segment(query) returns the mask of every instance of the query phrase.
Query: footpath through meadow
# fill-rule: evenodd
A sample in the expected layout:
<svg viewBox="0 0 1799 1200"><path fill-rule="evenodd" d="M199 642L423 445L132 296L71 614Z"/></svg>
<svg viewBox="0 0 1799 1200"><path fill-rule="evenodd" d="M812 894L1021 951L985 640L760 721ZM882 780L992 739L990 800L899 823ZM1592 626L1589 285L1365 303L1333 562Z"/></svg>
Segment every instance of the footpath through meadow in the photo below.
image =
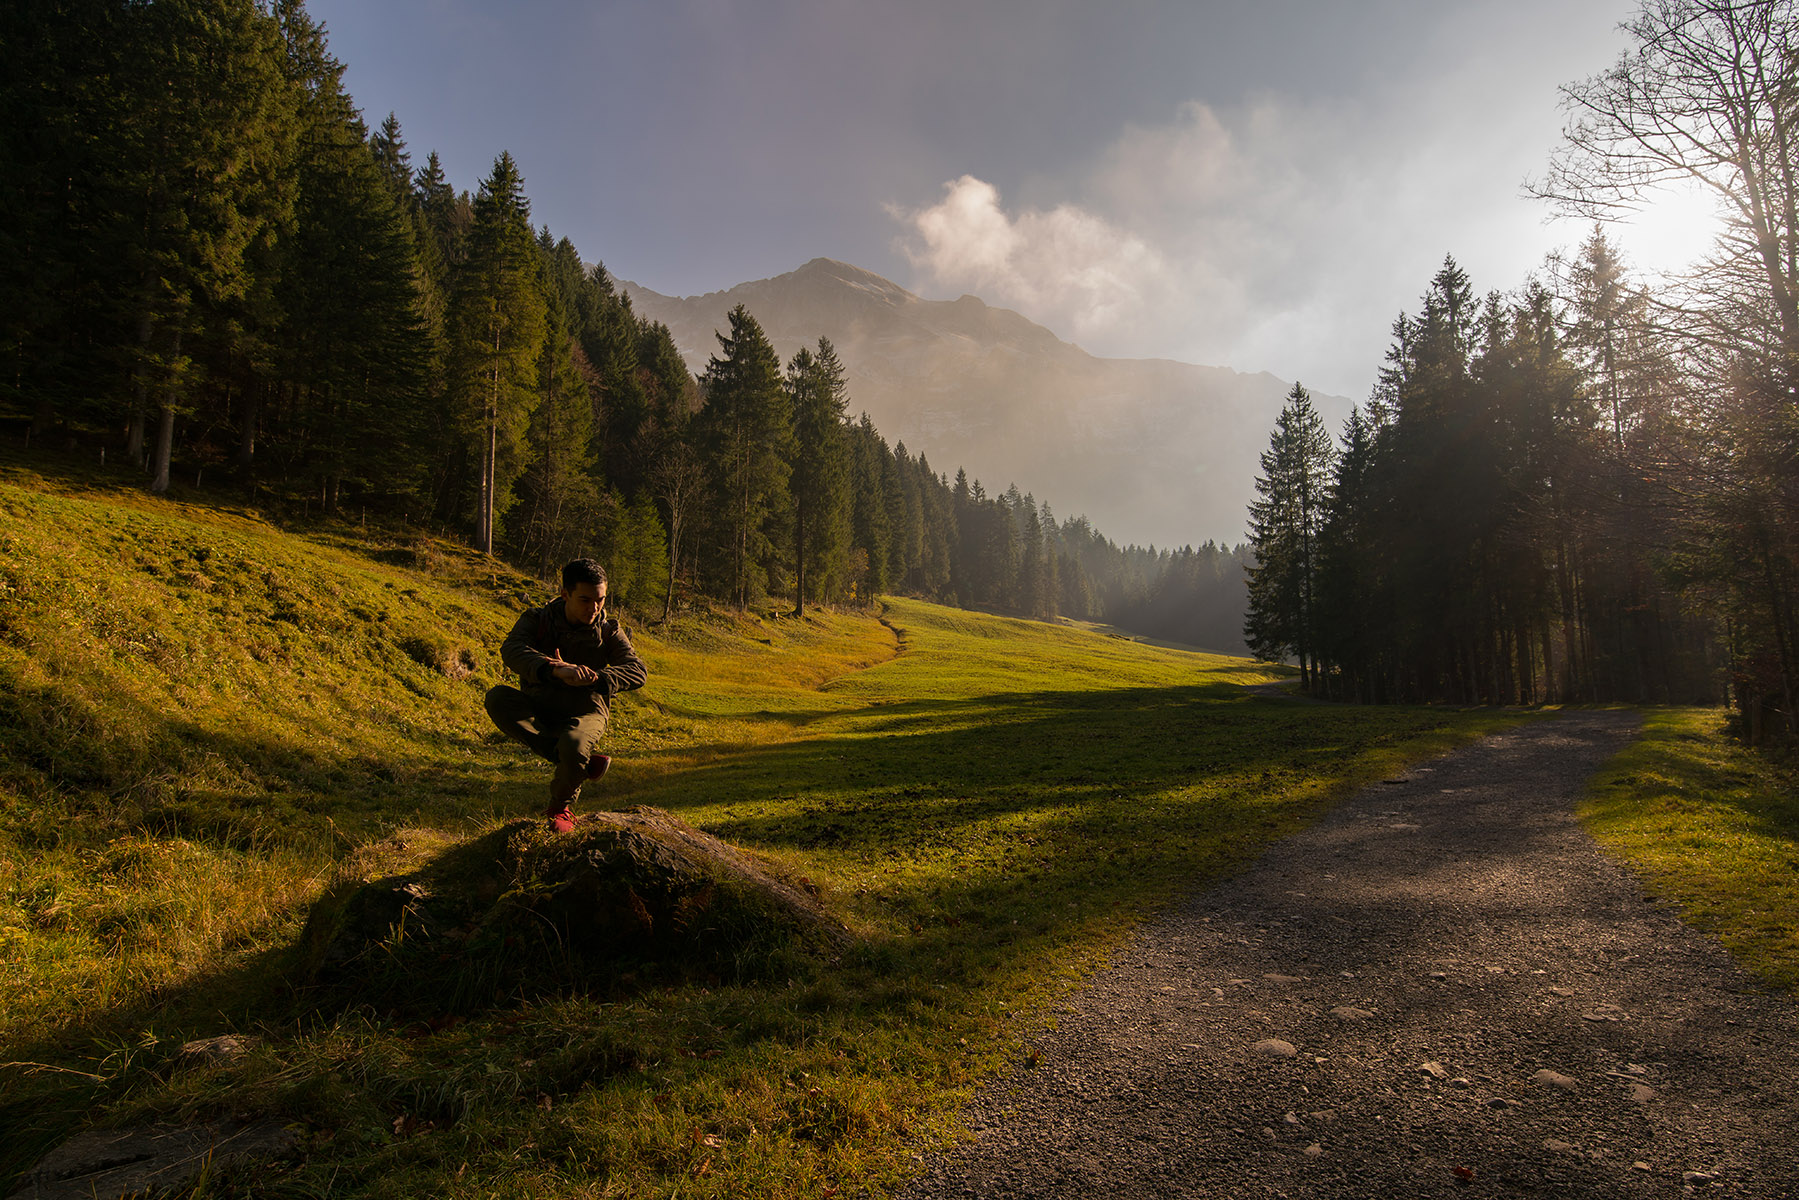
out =
<svg viewBox="0 0 1799 1200"><path fill-rule="evenodd" d="M1656 906L1581 830L1572 813L1586 779L1634 735L1629 713L1573 713L1494 736L1363 791L1309 830L1276 846L1251 870L1148 923L1036 1042L1035 1061L981 1093L967 1112L976 1140L923 1164L908 1200L969 1196L1092 1197L1661 1196L1799 1197L1799 1009L1762 988L1713 943Z"/></svg>

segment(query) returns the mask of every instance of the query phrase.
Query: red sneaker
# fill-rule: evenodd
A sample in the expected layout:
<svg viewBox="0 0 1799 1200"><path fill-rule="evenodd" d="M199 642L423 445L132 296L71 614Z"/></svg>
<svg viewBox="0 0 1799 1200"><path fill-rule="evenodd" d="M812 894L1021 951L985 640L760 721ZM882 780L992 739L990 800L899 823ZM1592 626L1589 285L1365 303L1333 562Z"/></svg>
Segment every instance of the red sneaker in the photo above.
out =
<svg viewBox="0 0 1799 1200"><path fill-rule="evenodd" d="M608 770L611 760L608 755L595 753L591 755L586 770L586 780L595 781L601 778Z"/></svg>
<svg viewBox="0 0 1799 1200"><path fill-rule="evenodd" d="M548 820L552 832L559 833L567 833L573 830L575 821L569 804L565 801L557 805L552 805L544 814Z"/></svg>

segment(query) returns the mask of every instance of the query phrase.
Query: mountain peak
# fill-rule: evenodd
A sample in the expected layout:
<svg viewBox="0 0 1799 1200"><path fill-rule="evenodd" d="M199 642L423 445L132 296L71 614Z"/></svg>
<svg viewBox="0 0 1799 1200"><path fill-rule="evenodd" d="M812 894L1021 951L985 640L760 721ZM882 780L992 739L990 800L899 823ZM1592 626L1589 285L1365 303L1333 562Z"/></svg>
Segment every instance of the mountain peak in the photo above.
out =
<svg viewBox="0 0 1799 1200"><path fill-rule="evenodd" d="M810 286L833 283L841 284L897 303L914 302L918 299L915 295L884 277L854 265L825 257L815 257L793 271L765 282L771 283L788 280Z"/></svg>

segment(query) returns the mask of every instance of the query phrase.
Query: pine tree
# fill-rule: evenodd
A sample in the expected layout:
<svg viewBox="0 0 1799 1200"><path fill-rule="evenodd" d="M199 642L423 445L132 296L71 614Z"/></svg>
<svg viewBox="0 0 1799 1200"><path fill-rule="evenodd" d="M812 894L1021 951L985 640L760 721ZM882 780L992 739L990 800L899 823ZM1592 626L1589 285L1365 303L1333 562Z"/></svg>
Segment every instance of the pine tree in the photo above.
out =
<svg viewBox="0 0 1799 1200"><path fill-rule="evenodd" d="M118 242L126 302L134 310L137 328L136 402L132 411L128 452L134 457L142 451L147 410L152 395L161 418L152 455L153 491L167 490L176 418L188 409L201 378L193 357L194 339L204 330L206 313L244 299L259 281L250 265L274 243L292 208L292 184L287 170L293 129L293 94L285 77L280 26L250 0L161 0L129 9L122 31L133 53L126 55L117 80L124 87L123 105L131 115L117 144L116 217L132 233Z"/></svg>
<svg viewBox="0 0 1799 1200"><path fill-rule="evenodd" d="M621 589L621 594L636 612L645 612L660 604L666 613L669 601L664 589L669 586L669 554L667 538L654 502L646 492L635 498L624 508L621 520L627 533L629 548L628 557L629 587Z"/></svg>
<svg viewBox="0 0 1799 1200"><path fill-rule="evenodd" d="M477 461L478 492L475 504L475 545L485 553L493 552L495 516L509 504L511 485L523 465L519 451L538 393L537 365L545 334L545 305L539 279L539 257L518 170L509 154L501 153L475 201L467 264L458 270L451 318L450 383L460 416L463 436Z"/></svg>
<svg viewBox="0 0 1799 1200"><path fill-rule="evenodd" d="M506 516L508 550L515 561L532 563L541 579L553 579L561 564L595 548L597 533L618 517L619 505L607 502L599 487L593 450L593 408L589 387L589 372L582 369L579 350L568 329L562 296L552 293L545 312L544 335L537 362L537 400L525 437L524 469L517 483L518 501Z"/></svg>
<svg viewBox="0 0 1799 1200"><path fill-rule="evenodd" d="M0 405L29 416L28 444L85 415L114 420L119 376L133 369L140 314L122 311L116 299L139 280L119 271L139 233L118 211L132 195L133 156L146 150L134 140L133 104L123 60L136 51L127 40L134 15L109 0L64 0L0 6L0 296Z"/></svg>
<svg viewBox="0 0 1799 1200"><path fill-rule="evenodd" d="M301 94L294 172L297 194L291 231L282 241L277 294L286 318L279 358L289 389L291 434L304 444L304 462L316 478L325 509L334 508L344 483L394 494L411 493L424 479L417 455L431 348L421 314L418 271L411 224L401 209L394 181L384 177L364 137L361 121L341 84L342 66L328 54L321 29L296 6L283 13L291 75ZM251 467L260 410L255 389L247 389L239 456L241 466Z"/></svg>
<svg viewBox="0 0 1799 1200"><path fill-rule="evenodd" d="M844 573L849 534L847 408L846 374L829 339L819 338L816 356L804 347L795 354L788 367L787 384L792 416L793 469L790 484L794 516L795 614L803 614L810 584L814 595L832 586Z"/></svg>
<svg viewBox="0 0 1799 1200"><path fill-rule="evenodd" d="M413 170L397 115L390 111L379 128L369 139L369 146L377 167L396 205L405 211L417 204L413 188Z"/></svg>
<svg viewBox="0 0 1799 1200"><path fill-rule="evenodd" d="M1304 387L1296 382L1278 419L1255 486L1261 499L1251 504L1251 539L1258 560L1251 574L1245 636L1256 656L1275 662L1291 653L1300 661L1302 687L1312 687L1317 637L1316 587L1318 535L1324 519L1326 496L1335 455L1331 440Z"/></svg>
<svg viewBox="0 0 1799 1200"><path fill-rule="evenodd" d="M889 572L891 534L888 517L886 481L891 469L891 453L866 412L851 431L851 557L850 574L855 598L864 605L890 590L893 582Z"/></svg>
<svg viewBox="0 0 1799 1200"><path fill-rule="evenodd" d="M743 608L762 596L777 558L776 537L789 506L787 491L791 445L791 421L778 358L755 318L740 304L729 313L730 334L716 333L721 353L710 358L703 382L706 403L696 418L696 437L711 462L715 501L713 509L726 597Z"/></svg>
<svg viewBox="0 0 1799 1200"><path fill-rule="evenodd" d="M1326 686L1337 698L1365 702L1375 699L1373 657L1380 632L1377 623L1383 559L1371 528L1377 506L1374 491L1376 429L1360 407L1353 407L1344 427L1341 450L1327 496L1317 549L1317 655L1326 670Z"/></svg>

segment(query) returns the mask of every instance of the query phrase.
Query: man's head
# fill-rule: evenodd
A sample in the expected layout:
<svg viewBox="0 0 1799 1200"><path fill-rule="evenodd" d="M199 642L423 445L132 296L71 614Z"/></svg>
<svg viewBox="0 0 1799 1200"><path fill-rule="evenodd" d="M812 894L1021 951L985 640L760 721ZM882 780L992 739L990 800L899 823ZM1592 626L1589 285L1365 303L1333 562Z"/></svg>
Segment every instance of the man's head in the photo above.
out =
<svg viewBox="0 0 1799 1200"><path fill-rule="evenodd" d="M562 596L565 606L565 615L571 624L593 626L603 617L607 593L606 575L602 566L592 559L582 558L569 562L562 570Z"/></svg>

